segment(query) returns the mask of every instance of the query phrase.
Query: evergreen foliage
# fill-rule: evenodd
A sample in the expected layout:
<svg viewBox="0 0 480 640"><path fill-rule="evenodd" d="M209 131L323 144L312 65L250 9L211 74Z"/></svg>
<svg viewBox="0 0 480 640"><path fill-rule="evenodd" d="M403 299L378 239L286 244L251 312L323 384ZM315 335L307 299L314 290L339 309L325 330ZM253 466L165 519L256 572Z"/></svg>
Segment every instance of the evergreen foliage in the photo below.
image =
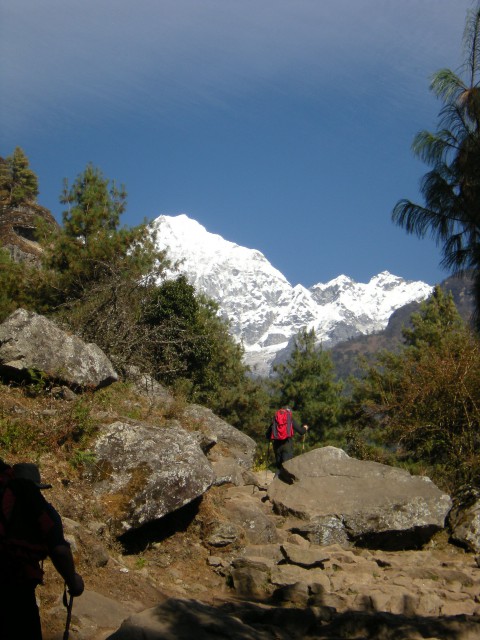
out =
<svg viewBox="0 0 480 640"><path fill-rule="evenodd" d="M372 366L368 367L364 379L357 382L350 407L355 424L350 433L350 444L355 455L393 463L408 462L416 469L422 468L440 484L450 490L466 482L480 482L480 343L457 313L452 298L437 287L432 296L422 305L419 313L412 316L412 328L405 331L405 345L400 354L382 352Z"/></svg>
<svg viewBox="0 0 480 640"><path fill-rule="evenodd" d="M161 339L157 332L149 331L142 321L144 307L169 263L164 252L159 252L155 246L155 238L150 227L144 224L131 228L120 226L120 217L126 207L126 193L124 188L119 189L105 177L99 169L89 164L69 188L67 180L60 201L68 206L63 215L63 227L58 230L39 224L39 238L44 247L43 267L38 288L38 309L52 313L85 340L94 342L106 352L119 370L130 365L136 365L145 370L151 362L152 341Z"/></svg>
<svg viewBox="0 0 480 640"><path fill-rule="evenodd" d="M11 260L9 254L0 248L0 322L3 322L19 305L22 297L21 293L22 267Z"/></svg>
<svg viewBox="0 0 480 640"><path fill-rule="evenodd" d="M414 348L416 353L420 353L424 347L438 347L454 333L464 330L464 322L455 305L452 293L447 293L437 284L428 300L421 303L419 312L412 314L410 318L411 327L403 327L402 334L406 345Z"/></svg>
<svg viewBox="0 0 480 640"><path fill-rule="evenodd" d="M342 383L335 381L334 367L329 353L316 346L316 337L314 329L310 331L302 330L295 338L293 350L286 362L274 367L275 378L274 383L274 398L276 406L289 406L302 423L309 425L309 438L311 442L325 444L325 440L330 437L335 437L333 432L339 427L342 407Z"/></svg>
<svg viewBox="0 0 480 640"><path fill-rule="evenodd" d="M30 168L28 159L25 153L20 147L16 147L12 155L7 157L6 159L0 158L0 204L17 205L28 202L34 202L38 194L38 179L36 175Z"/></svg>
<svg viewBox="0 0 480 640"><path fill-rule="evenodd" d="M265 422L268 418L268 397L260 382L250 377L248 368L243 362L244 348L230 336L228 323L218 316L218 304L201 296L201 304L199 322L211 346L210 358L207 365L202 368L200 377L194 377L195 386L192 400L209 407L218 415L234 426L245 431L254 437L265 432Z"/></svg>
<svg viewBox="0 0 480 640"><path fill-rule="evenodd" d="M421 189L425 202L424 207L405 199L397 203L392 214L393 221L410 232L424 238L428 232L442 247L443 256L442 265L456 273L471 269L473 273L476 314L476 327L480 330L480 116L480 3L476 9L468 13L464 35L465 61L462 69L463 77L448 69L443 69L434 74L431 84L431 91L444 102L439 117L439 126L436 132L422 131L415 137L412 148L415 155L432 168L423 178Z"/></svg>
<svg viewBox="0 0 480 640"><path fill-rule="evenodd" d="M153 367L156 375L161 375L163 380L169 384L178 383L179 379L185 377L190 380L192 387L196 387L205 377L205 370L211 360L213 345L202 320L200 299L196 296L194 287L188 283L185 276L181 275L178 278L164 281L160 286L152 288L143 310L143 322L150 328L162 333L163 339L153 346L151 355Z"/></svg>
<svg viewBox="0 0 480 640"><path fill-rule="evenodd" d="M4 158L0 157L0 205L9 203L11 184L11 175L10 170L6 161Z"/></svg>
<svg viewBox="0 0 480 640"><path fill-rule="evenodd" d="M31 310L36 310L39 296L39 274L38 269L33 266L26 263L18 263L13 261L7 251L0 248L0 322L2 322L14 311L20 307Z"/></svg>
<svg viewBox="0 0 480 640"><path fill-rule="evenodd" d="M119 189L105 178L100 170L89 164L69 188L65 180L61 203L69 205L63 214L63 228L56 230L39 225L39 236L45 250L44 256L45 278L44 287L47 304L53 309L97 297L100 304L106 304L105 295L114 297L122 283L132 283L127 288L136 289L147 275L152 279L160 276L167 264L165 253L156 250L151 230L146 223L132 228L120 227L120 216L126 208L126 193L123 187Z"/></svg>
<svg viewBox="0 0 480 640"><path fill-rule="evenodd" d="M190 401L206 405L231 424L254 435L262 431L265 419L265 409L268 404L268 399L260 384L248 377L248 368L242 363L243 349L230 335L228 324L218 315L218 305L204 296L196 294L194 288L183 275L173 280L167 280L153 291L144 313L144 320L148 325L157 329L166 338L157 342L152 351L154 360L153 367L157 377L175 388Z"/></svg>
<svg viewBox="0 0 480 640"><path fill-rule="evenodd" d="M96 243L100 233L118 231L120 220L120 215L125 211L127 195L123 184L119 190L113 182L110 186L110 181L104 177L100 170L89 163L83 172L76 178L71 187L65 178L63 192L60 202L68 206L63 215L63 224L65 233L70 237L79 240L86 245Z"/></svg>

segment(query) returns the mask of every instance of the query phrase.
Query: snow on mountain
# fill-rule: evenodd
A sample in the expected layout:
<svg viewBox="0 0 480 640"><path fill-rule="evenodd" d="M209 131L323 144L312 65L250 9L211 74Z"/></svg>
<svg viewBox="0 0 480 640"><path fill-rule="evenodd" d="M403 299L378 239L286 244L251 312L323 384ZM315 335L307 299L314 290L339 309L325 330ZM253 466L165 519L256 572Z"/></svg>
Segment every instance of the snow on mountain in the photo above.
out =
<svg viewBox="0 0 480 640"><path fill-rule="evenodd" d="M300 285L292 286L283 275L258 251L240 246L208 231L196 221L183 214L176 216L160 216L155 221L158 248L167 250L171 260L182 260L180 270L194 287L218 302L222 315L230 320L233 335L245 346L245 359L255 372L262 375L268 374L274 361L287 348L293 336L303 328L314 329L320 342L327 347L360 334L367 334L384 329L392 313L409 302L425 299L433 289L427 283L407 281L386 271L375 276L367 283L358 283L344 274L325 284L319 283L308 289Z"/></svg>

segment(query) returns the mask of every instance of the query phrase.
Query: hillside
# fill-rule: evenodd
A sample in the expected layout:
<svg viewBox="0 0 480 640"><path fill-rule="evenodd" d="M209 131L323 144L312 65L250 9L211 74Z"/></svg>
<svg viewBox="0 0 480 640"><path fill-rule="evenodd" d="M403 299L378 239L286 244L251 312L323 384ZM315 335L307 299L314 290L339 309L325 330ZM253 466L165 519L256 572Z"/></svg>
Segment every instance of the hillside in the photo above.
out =
<svg viewBox="0 0 480 640"><path fill-rule="evenodd" d="M133 536L120 539L112 535L104 509L89 480L88 447L99 428L114 421L146 421L159 424L173 418L188 429L183 406L172 406L167 413L163 402L122 383L116 383L105 390L83 396L73 403L47 394L32 395L32 390L0 385L0 403L5 421L20 417L24 429L8 442L2 430L2 452L8 451L8 462L35 458L41 466L43 478L54 486L47 496L60 512L86 584L86 593L74 602L71 640L107 640L124 618L155 605L166 625L164 634L148 636L160 640L189 638L193 632L206 639L212 637L251 640L258 638L265 640L293 638L343 639L364 637L391 640L432 637L448 640L473 640L480 627L480 617L471 613L480 608L478 601L479 571L471 554L449 544L442 533L423 551L390 552L342 549L332 544L321 549L325 576L336 584L335 601L316 595L316 606L307 606L300 587L283 593L282 600L234 591L226 569L233 558L240 556L247 542L241 538L232 544L212 546L211 532L224 519L223 510L233 500L252 501L268 513L262 484L271 482L272 474L262 471L257 474L257 486L236 487L227 484L213 488L202 498ZM61 640L66 613L59 600L64 587L48 561L45 584L38 592L46 640ZM281 540L290 540L291 554L316 548L283 530L286 518L273 516ZM410 604L391 609L387 602L398 594L411 593ZM380 589L384 596L379 600L360 601ZM188 603L188 614L183 608Z"/></svg>
<svg viewBox="0 0 480 640"><path fill-rule="evenodd" d="M66 401L51 394L36 393L33 389L17 388L0 384L0 410L3 422L1 432L1 455L9 464L33 459L39 462L44 480L52 484L53 488L44 494L62 515L68 539L73 543L78 569L84 576L87 591L99 596L86 595L87 615L97 615L99 624L104 615L109 627L112 617L119 623L118 611L123 611L125 616L131 611L155 604L170 594L180 595L184 589L179 585L202 576L206 587L218 594L223 590L222 581L206 568L206 551L202 551L195 539L197 526L190 523L195 510L186 513L184 522L178 517L162 524L161 534L153 546L154 539L147 544L138 541L123 546L110 532L95 498L86 472L91 458L88 448L93 436L102 425L116 420L147 419L151 422L166 421L165 411L131 386L119 383L104 391L80 397L75 401ZM47 561L45 586L38 589L46 640L60 640L65 618L59 601L64 585L51 565ZM95 624L89 634L72 632L72 639L97 640L106 634L98 635ZM182 581L174 568L172 564L182 566ZM110 601L99 605L97 600L103 596ZM205 503L201 508L200 514L209 508ZM115 613L112 601L118 605ZM199 593L195 587L191 595Z"/></svg>

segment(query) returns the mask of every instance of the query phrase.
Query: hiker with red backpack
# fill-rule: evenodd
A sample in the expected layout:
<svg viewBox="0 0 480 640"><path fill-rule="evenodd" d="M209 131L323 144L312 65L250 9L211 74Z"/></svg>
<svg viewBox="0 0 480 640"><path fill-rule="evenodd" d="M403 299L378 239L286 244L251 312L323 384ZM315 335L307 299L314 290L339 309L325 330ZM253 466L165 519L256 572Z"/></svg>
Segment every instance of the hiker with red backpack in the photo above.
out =
<svg viewBox="0 0 480 640"><path fill-rule="evenodd" d="M283 467L283 463L294 457L293 444L294 431L301 435L305 435L309 428L308 425L299 426L293 418L291 409L288 407L284 407L276 411L271 424L267 432L267 436L272 443L274 452L277 471L275 475L277 478Z"/></svg>
<svg viewBox="0 0 480 640"><path fill-rule="evenodd" d="M81 595L84 589L83 579L76 571L70 546L64 537L61 518L53 506L46 501L40 490L52 487L42 483L37 465L26 463L18 464L11 467L0 460L0 640L42 640L42 634L39 613L35 595L36 586L43 581L43 560L49 556L58 572L64 580L72 598Z"/></svg>

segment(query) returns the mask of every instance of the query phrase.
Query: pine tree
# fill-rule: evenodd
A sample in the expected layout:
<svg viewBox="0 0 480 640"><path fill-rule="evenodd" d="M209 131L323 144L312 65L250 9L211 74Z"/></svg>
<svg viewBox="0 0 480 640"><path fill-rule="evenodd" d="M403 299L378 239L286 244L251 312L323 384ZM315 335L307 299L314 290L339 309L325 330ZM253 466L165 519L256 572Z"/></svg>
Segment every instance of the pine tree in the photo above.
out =
<svg viewBox="0 0 480 640"><path fill-rule="evenodd" d="M15 267L6 251L0 249L0 323L17 307L14 299L14 293L13 289L15 280Z"/></svg>
<svg viewBox="0 0 480 640"><path fill-rule="evenodd" d="M446 293L438 284L429 298L421 303L419 312L411 314L410 321L411 327L406 327L401 331L406 345L420 350L425 347L439 347L444 340L449 338L453 332L464 331L464 323L455 305L451 292Z"/></svg>
<svg viewBox="0 0 480 640"><path fill-rule="evenodd" d="M203 369L209 364L212 348L200 323L200 304L195 293L194 287L188 283L184 274L174 279L167 280L151 290L143 309L143 322L151 328L158 336L156 344L152 345L152 361L156 376L171 384L180 378L186 377L194 384L203 378Z"/></svg>
<svg viewBox="0 0 480 640"><path fill-rule="evenodd" d="M19 147L16 147L12 156L6 157L6 162L10 172L10 185L9 189L10 193L9 200L11 205L17 205L28 202L34 202L38 194L38 179L36 175L29 167L29 161L23 150ZM5 176L4 178L4 189L5 187Z"/></svg>
<svg viewBox="0 0 480 640"><path fill-rule="evenodd" d="M31 266L26 263L17 263L12 260L8 252L0 247L0 323L16 309L20 307L29 309L33 307L36 294L38 275L38 271L35 267Z"/></svg>
<svg viewBox="0 0 480 640"><path fill-rule="evenodd" d="M105 292L108 288L108 281L112 283L125 279L137 280L148 274L152 277L159 276L166 264L165 252L156 251L154 243L154 235L146 223L132 228L120 227L120 217L126 207L126 193L124 188L119 189L105 177L99 169L89 164L70 186L64 180L64 188L60 201L68 206L63 215L63 228L55 230L40 226L39 235L45 249L44 264L51 278L50 289L52 307L72 302L101 289Z"/></svg>
<svg viewBox="0 0 480 640"><path fill-rule="evenodd" d="M149 356L153 358L153 370L157 379L172 386L190 401L206 405L230 424L243 430L256 437L263 433L267 416L268 398L260 383L248 377L248 368L242 363L243 349L230 335L227 322L218 316L218 305L204 296L196 294L193 286L182 275L173 280L167 280L153 290L144 308L144 322L151 327L154 336Z"/></svg>
<svg viewBox="0 0 480 640"><path fill-rule="evenodd" d="M277 406L290 406L296 416L310 427L309 436L313 442L321 442L333 430L338 427L342 403L342 383L335 381L334 367L330 355L320 347L316 346L316 336L314 330L309 331L303 330L296 336L293 350L286 362L275 367L274 394Z"/></svg>
<svg viewBox="0 0 480 640"><path fill-rule="evenodd" d="M0 205L5 204L9 204L10 200L11 182L12 182L10 169L6 160L0 157Z"/></svg>
<svg viewBox="0 0 480 640"><path fill-rule="evenodd" d="M64 180L64 187L60 203L68 205L68 209L63 212L63 224L65 234L71 238L81 241L85 246L97 241L99 234L117 231L120 223L120 215L125 211L127 195L123 184L119 190L113 182L110 186L110 181L104 177L101 171L90 163L82 173L78 176L70 188L67 180Z"/></svg>
<svg viewBox="0 0 480 640"><path fill-rule="evenodd" d="M417 134L412 145L414 154L432 168L422 180L421 190L424 197L424 206L405 199L398 201L392 213L392 220L410 233L423 237L429 234L442 246L443 257L442 265L456 273L471 270L473 277L477 327L480 331L480 92L480 3L476 9L468 13L464 36L465 62L462 68L463 78L449 69L443 69L434 74L430 89L444 102L440 112L439 127L436 132L424 131Z"/></svg>

